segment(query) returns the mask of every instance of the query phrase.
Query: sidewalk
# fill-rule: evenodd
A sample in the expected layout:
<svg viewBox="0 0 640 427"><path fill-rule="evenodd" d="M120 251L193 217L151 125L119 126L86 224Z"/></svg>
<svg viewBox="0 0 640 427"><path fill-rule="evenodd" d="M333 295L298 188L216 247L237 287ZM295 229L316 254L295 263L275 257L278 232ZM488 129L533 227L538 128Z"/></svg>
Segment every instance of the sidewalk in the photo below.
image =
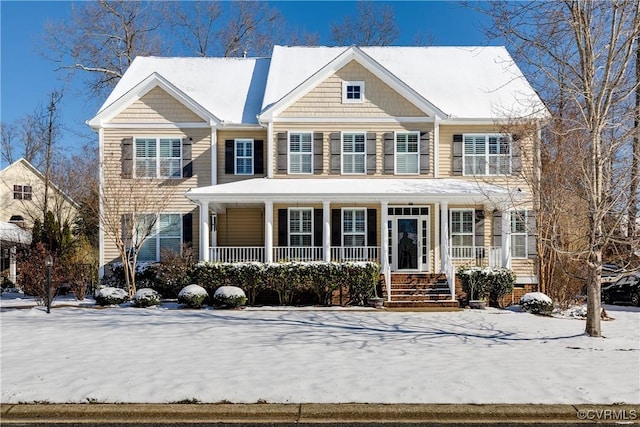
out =
<svg viewBox="0 0 640 427"><path fill-rule="evenodd" d="M480 423L520 423L524 424L551 423L573 424L578 423L629 423L638 424L640 420L640 405L536 405L502 404L489 405L403 404L386 405L382 404L16 404L1 404L1 421L3 425L15 424L80 423L100 423L191 424L211 423L264 424L282 423L293 424L333 423L338 424L361 423L455 423L463 424Z"/></svg>

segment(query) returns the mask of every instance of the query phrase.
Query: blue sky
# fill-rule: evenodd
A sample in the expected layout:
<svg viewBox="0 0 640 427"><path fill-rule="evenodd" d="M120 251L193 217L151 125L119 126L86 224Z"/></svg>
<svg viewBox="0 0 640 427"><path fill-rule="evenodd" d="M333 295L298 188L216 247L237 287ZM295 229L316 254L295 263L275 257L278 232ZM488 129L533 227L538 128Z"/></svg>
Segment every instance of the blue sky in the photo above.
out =
<svg viewBox="0 0 640 427"><path fill-rule="evenodd" d="M68 82L63 81L64 76L54 70L54 64L42 58L37 51L42 39L44 25L48 20L57 21L70 19L72 2L63 1L14 1L0 0L0 121L10 123L34 111L37 107L45 104L49 93L54 89L64 89L65 93L61 107L61 115L65 131L58 145L73 151L89 140L78 137L76 133L83 133L96 140L84 123L95 114L104 99L89 99L83 95L80 77ZM486 41L479 27L484 22L482 16L454 1L398 1L385 3L394 6L397 23L401 32L398 44L412 44L419 29L426 30L433 38L434 45L485 45ZM341 21L345 15L355 15L356 3L348 1L277 1L269 3L280 11L288 23L304 31L320 34L320 44L330 44L329 23Z"/></svg>

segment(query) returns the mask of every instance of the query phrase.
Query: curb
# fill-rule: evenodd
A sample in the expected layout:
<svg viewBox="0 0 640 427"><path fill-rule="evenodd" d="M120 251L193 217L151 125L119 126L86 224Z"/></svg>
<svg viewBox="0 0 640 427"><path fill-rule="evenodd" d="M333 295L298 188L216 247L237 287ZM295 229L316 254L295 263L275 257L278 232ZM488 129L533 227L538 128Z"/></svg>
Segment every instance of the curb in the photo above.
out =
<svg viewBox="0 0 640 427"><path fill-rule="evenodd" d="M441 423L563 423L571 424L585 423L638 423L640 419L640 405L549 405L527 404L456 405L450 404L14 404L1 404L1 424L26 424L30 423L47 424L107 422L112 423L150 423L163 424L188 423L193 424L210 423L291 423L418 423L422 422Z"/></svg>

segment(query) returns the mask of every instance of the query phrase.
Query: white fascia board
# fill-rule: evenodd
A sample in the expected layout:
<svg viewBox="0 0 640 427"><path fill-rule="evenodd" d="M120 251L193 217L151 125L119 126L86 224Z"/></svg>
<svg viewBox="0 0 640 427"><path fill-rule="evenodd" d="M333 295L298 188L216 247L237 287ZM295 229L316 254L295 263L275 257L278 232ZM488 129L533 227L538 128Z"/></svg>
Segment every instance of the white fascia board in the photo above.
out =
<svg viewBox="0 0 640 427"><path fill-rule="evenodd" d="M111 104L102 110L92 119L88 121L89 126L96 128L102 127L134 102L138 100L156 87L160 87L172 96L187 108L205 121L205 124L213 122L220 123L218 118L188 96L166 79L159 74L154 72L131 89Z"/></svg>
<svg viewBox="0 0 640 427"><path fill-rule="evenodd" d="M271 120L275 123L432 123L435 121L435 117L431 116L432 117L384 117L380 118L376 117L276 117Z"/></svg>
<svg viewBox="0 0 640 427"><path fill-rule="evenodd" d="M360 49L354 46L350 46L333 60L303 82L282 98L271 105L259 115L259 121L271 121L277 116L322 82L338 71L354 59L357 62L392 88L426 114L430 116L438 116L442 118L447 117L447 114L443 112L421 96L415 91Z"/></svg>
<svg viewBox="0 0 640 427"><path fill-rule="evenodd" d="M146 122L144 123L128 122L122 123L104 123L100 128L109 129L174 129L187 128L196 129L198 128L207 129L211 128L211 124L203 122L183 123L178 122L174 123L150 123Z"/></svg>

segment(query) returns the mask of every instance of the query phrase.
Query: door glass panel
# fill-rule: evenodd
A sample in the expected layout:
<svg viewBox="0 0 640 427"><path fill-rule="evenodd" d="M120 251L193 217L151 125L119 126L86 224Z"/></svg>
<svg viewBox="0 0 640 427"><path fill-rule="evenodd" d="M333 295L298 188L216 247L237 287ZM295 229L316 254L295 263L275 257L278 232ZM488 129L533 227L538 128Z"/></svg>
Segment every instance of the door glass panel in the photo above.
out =
<svg viewBox="0 0 640 427"><path fill-rule="evenodd" d="M398 269L417 269L418 253L418 236L417 232L418 224L418 219L413 219L399 218L397 221L397 228L398 232L397 239L398 244L397 249L398 265Z"/></svg>

